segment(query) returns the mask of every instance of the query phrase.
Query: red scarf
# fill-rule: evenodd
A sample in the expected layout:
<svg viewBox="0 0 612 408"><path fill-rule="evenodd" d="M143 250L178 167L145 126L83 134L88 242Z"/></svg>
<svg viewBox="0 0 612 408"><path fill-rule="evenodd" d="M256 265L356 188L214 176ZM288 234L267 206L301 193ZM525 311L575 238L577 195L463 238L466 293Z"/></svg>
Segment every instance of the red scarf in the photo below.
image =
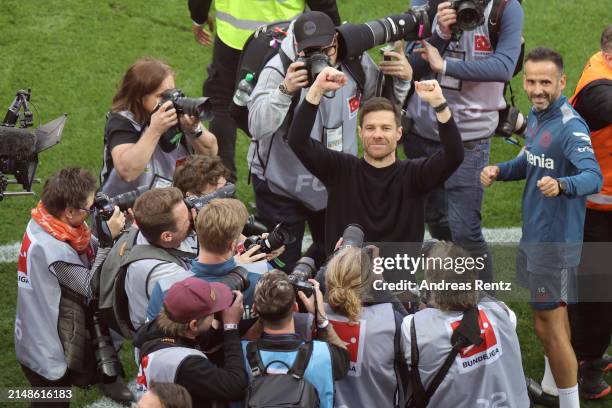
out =
<svg viewBox="0 0 612 408"><path fill-rule="evenodd" d="M36 208L32 209L31 214L34 221L49 234L58 240L66 242L79 254L85 253L89 247L91 237L91 233L86 223L84 223L78 227L73 227L56 218L47 211L42 202L39 202Z"/></svg>

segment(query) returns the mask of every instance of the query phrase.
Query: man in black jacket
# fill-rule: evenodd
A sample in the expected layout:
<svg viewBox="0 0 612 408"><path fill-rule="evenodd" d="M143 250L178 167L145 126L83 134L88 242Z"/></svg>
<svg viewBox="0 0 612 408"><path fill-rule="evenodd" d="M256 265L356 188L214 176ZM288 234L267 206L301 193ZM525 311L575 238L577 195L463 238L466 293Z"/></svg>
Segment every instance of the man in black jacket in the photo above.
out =
<svg viewBox="0 0 612 408"><path fill-rule="evenodd" d="M309 137L317 114L318 106L325 92L340 89L346 82L345 74L329 66L321 72L309 90L304 102L297 108L289 134L289 144L304 166L324 184L328 192L325 238L325 247L328 254L332 252L336 241L348 224L357 223L363 227L366 241L375 242L386 242L421 243L424 235L424 206L426 194L445 180L456 170L463 160L463 148L459 133L437 80L416 82L416 93L436 111L443 149L430 157L412 160L397 160L395 150L402 133L399 108L384 98L373 98L363 105L358 130L364 149L364 157L360 158L347 154L330 150Z"/></svg>
<svg viewBox="0 0 612 408"><path fill-rule="evenodd" d="M261 25L275 21L295 19L307 5L310 10L323 12L331 18L336 26L341 24L340 18L335 0L289 0L273 2L254 0L231 1L225 0L215 2L216 18L208 16L212 0L189 0L188 4L193 22L192 28L196 42L204 46L209 46L213 43L211 33L203 27L206 23L212 32L216 27L217 34L214 43L212 63L207 68L208 75L203 87L203 95L212 98L214 118L210 123L209 129L217 138L219 149L218 154L232 173L230 181L236 181L235 153L236 125L229 114L228 108L233 94L238 64L243 46L249 35Z"/></svg>
<svg viewBox="0 0 612 408"><path fill-rule="evenodd" d="M197 278L189 278L172 285L165 298L163 310L158 317L141 328L135 336L134 345L140 348L141 361L137 380L139 391L144 391L151 382L171 382L184 386L191 395L195 407L211 407L214 401L233 401L241 399L247 386L247 380L238 330L238 324L243 313L243 296L238 290L233 292L223 283L210 283ZM223 368L216 366L200 349L205 349L213 332L212 328L219 329L220 323L213 316L221 311L223 334Z"/></svg>

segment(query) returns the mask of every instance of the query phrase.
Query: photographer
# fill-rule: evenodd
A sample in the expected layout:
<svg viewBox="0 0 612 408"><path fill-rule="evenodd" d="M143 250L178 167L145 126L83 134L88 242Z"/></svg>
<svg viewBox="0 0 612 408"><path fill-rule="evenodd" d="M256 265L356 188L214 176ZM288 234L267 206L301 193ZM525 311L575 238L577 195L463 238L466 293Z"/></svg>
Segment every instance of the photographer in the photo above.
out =
<svg viewBox="0 0 612 408"><path fill-rule="evenodd" d="M218 283L211 283L195 278L189 278L173 285L168 292L163 304L163 309L157 318L143 326L136 334L134 345L140 348L141 354L139 372L137 380L139 391L144 391L151 382L172 382L187 388L195 407L212 407L217 402L224 403L241 399L248 384L244 369L244 364L238 329L238 324L243 313L243 295L238 291L233 292L225 285ZM223 327L223 367L216 366L206 357L205 353L211 328ZM220 315L222 322L215 319L215 315Z"/></svg>
<svg viewBox="0 0 612 408"><path fill-rule="evenodd" d="M41 193L41 200L32 211L32 217L24 234L18 262L18 283L15 328L15 353L25 375L32 387L55 387L88 386L97 382L96 364L93 347L88 329L91 324L90 302L92 298L90 283L96 271L105 260L114 240L122 230L125 220L124 216L117 207L108 222L99 220L99 240L93 237L85 221L92 213L96 184L95 177L88 171L74 167L68 167L51 176L46 182ZM105 385L103 389L106 394L117 401L129 402L133 397L119 376L114 384ZM34 403L30 406L45 406L45 403ZM69 402L60 406L70 406Z"/></svg>
<svg viewBox="0 0 612 408"><path fill-rule="evenodd" d="M505 108L504 91L505 83L511 80L521 54L521 37L524 15L518 0L499 1L485 0L474 0L478 10L474 14L482 14L482 19L472 27L462 29L462 24L458 21L457 2L439 2L434 20L435 27L432 37L413 53L410 58L417 80L436 78L440 84L453 115L462 138L465 158L462 164L441 187L433 191L427 199L426 221L431 235L437 239L456 242L462 245L477 257L486 254L487 266L481 273L484 280L491 281L493 272L491 257L481 231L481 209L484 192L478 181L478 176L488 161L490 150L490 141L499 123L499 111ZM427 157L442 149L440 134L433 109L416 94L410 98L406 111L406 118L409 123L403 142L407 158ZM412 5L427 4L428 0L413 0ZM498 9L493 11L493 4L498 5Z"/></svg>
<svg viewBox="0 0 612 408"><path fill-rule="evenodd" d="M274 374L285 373L293 364L296 359L301 345L305 344L303 338L296 334L294 316L298 309L295 290L285 273L276 270L265 273L258 283L255 292L254 308L263 326L263 334L260 340L253 342L243 341L245 355L249 357L249 350L255 348L258 352L261 365ZM349 366L349 355L344 344L337 336L323 309L323 297L315 280L309 280L314 286L314 295L308 297L301 290L298 295L308 311L316 316L317 332L317 340L306 343L313 345L305 368L304 379L316 389L321 408L330 408L334 406L334 382L340 380L346 376ZM252 382L253 365L247 360L247 368ZM291 393L290 389L276 391ZM255 392L250 397L256 397Z"/></svg>
<svg viewBox="0 0 612 408"><path fill-rule="evenodd" d="M219 282L226 283L231 289L242 290L244 297L245 320L250 318L255 286L261 275L254 272L249 272L250 266L242 263L243 268L239 267L234 256L240 235L248 216L246 208L243 203L235 199L214 199L201 210L196 219L196 229L200 248L198 256L191 264L191 270L160 280L155 286L152 292L147 312L148 319L154 319L160 311L166 291L171 287L173 283L191 276L210 282ZM275 257L274 252L266 256ZM244 283L243 278L249 281ZM230 281L228 275L232 275Z"/></svg>
<svg viewBox="0 0 612 408"><path fill-rule="evenodd" d="M322 181L328 192L325 232L326 253L331 254L337 237L342 236L344 227L355 222L363 227L366 240L372 242L422 242L424 234L424 203L427 193L449 177L463 161L463 151L460 136L438 83L434 81L415 82L416 93L439 111L436 115L444 149L425 159L413 160L397 160L395 151L402 132L399 108L384 98L373 98L362 107L358 130L364 149L364 157L360 159L350 154L329 150L310 137L319 109L319 105L325 92L342 88L347 80L345 74L328 66L319 75L296 112L289 134L289 145L306 168Z"/></svg>
<svg viewBox="0 0 612 408"><path fill-rule="evenodd" d="M327 15L319 12L308 12L299 17L293 24L281 45L281 51L267 63L261 72L248 104L249 116L249 130L253 137L247 158L251 171L258 215L269 228L282 220L296 238L281 258L286 264L285 271L290 271L300 256L305 223L307 221L314 242L307 254L320 265L324 260L326 189L310 171L302 165L287 143L288 131L296 105L304 99L310 84L306 61L316 58L325 58L325 65L332 66L345 73L347 80L346 87L322 99L319 113L310 126L309 136L329 149L356 155L358 143L355 134L358 110L361 103L376 95L377 80L382 73L393 76L392 98L403 102L409 89L412 70L404 55L398 52L389 52L385 54L394 61L384 61L377 67L366 51L358 58L339 59L344 51L334 23Z"/></svg>
<svg viewBox="0 0 612 408"><path fill-rule="evenodd" d="M164 92L175 88L174 73L170 67L161 61L149 58L140 58L128 69L115 96L106 124L104 142L104 161L101 175L102 191L111 196L135 189L140 186L149 186L156 175L171 180L177 162L185 158L192 149L198 154L217 155L217 141L213 134L204 128L196 116L178 115L171 99L164 101ZM179 137L176 126L180 124L181 130L186 137Z"/></svg>
<svg viewBox="0 0 612 408"><path fill-rule="evenodd" d="M395 407L397 394L403 386L400 375L400 366L403 362L399 347L402 320L405 314L396 309L397 304L387 303L374 303L372 264L370 258L359 248L348 247L335 253L327 266L325 277L326 287L326 313L339 337L347 344L351 359L351 368L346 378L336 384L335 402L337 407L354 407L358 406Z"/></svg>
<svg viewBox="0 0 612 408"><path fill-rule="evenodd" d="M479 294L475 287L478 274L475 268L469 268L460 274L440 262L432 262L425 270L425 281L432 286L427 301L428 307L412 315L406 316L402 324L402 351L409 369L410 384L408 400L412 399L415 407L467 407L486 406L529 407L530 403L524 379L519 341L516 331L516 315L503 303L487 296L479 300ZM427 253L428 259L436 260L470 258L469 253L453 243L438 242ZM439 290L435 285L446 285L446 289ZM430 398L425 397L425 392L431 393Z"/></svg>
<svg viewBox="0 0 612 408"><path fill-rule="evenodd" d="M192 28L196 43L209 47L213 42L212 61L206 69L207 77L203 85L203 95L212 98L214 117L210 124L210 130L217 136L219 145L219 155L225 164L231 171L231 180L236 181L235 152L236 126L228 110L234 90L238 66L244 45L248 38L259 26L268 23L296 18L307 7L311 10L317 10L328 14L336 24L340 24L340 18L335 0L289 0L277 2L263 2L259 0L243 0L239 1L219 0L215 1L215 17L209 14L212 0L189 0L188 5L193 23ZM211 33L215 28L217 32L213 41ZM204 25L208 25L210 31L205 29Z"/></svg>
<svg viewBox="0 0 612 408"><path fill-rule="evenodd" d="M137 329L145 323L148 304L154 287L159 279L188 271L190 267L188 258L193 258L189 245L185 241L191 230L190 215L179 189L172 187L156 189L145 192L136 200L133 210L138 229L136 240L136 245L148 246L151 253L149 259L136 260L128 265L125 280L125 292L128 299L129 315L133 328ZM166 258L172 261L161 260Z"/></svg>

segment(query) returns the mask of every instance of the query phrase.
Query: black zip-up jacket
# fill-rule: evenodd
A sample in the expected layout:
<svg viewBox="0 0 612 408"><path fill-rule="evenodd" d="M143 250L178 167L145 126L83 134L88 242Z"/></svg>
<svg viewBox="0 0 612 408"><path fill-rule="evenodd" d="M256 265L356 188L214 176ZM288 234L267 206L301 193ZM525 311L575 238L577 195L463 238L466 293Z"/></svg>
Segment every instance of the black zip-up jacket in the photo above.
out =
<svg viewBox="0 0 612 408"><path fill-rule="evenodd" d="M210 407L213 401L238 401L243 399L248 382L244 364L244 359L238 330L223 331L223 367L219 367L208 359L197 356L190 356L184 359L177 370L175 383L184 386L191 395L194 407ZM141 358L150 353L168 347L178 347L199 348L196 342L183 338L172 339L165 335L159 328L156 319L141 327L136 334L134 340L134 345L140 348L140 354Z"/></svg>

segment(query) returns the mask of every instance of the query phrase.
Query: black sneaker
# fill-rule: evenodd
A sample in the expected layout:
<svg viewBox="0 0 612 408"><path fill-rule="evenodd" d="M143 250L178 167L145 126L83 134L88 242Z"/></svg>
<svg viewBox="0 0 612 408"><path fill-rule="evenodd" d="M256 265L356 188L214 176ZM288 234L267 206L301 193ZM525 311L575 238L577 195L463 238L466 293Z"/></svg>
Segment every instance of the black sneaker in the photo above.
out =
<svg viewBox="0 0 612 408"><path fill-rule="evenodd" d="M540 383L531 378L526 378L526 383L529 397L532 403L544 406L551 407L559 407L559 397L545 392L542 389Z"/></svg>
<svg viewBox="0 0 612 408"><path fill-rule="evenodd" d="M603 377L603 371L606 367L602 366L600 359L594 360L584 360L579 363L578 372L578 378L579 392L582 399L589 400L600 399L610 394L612 390Z"/></svg>

